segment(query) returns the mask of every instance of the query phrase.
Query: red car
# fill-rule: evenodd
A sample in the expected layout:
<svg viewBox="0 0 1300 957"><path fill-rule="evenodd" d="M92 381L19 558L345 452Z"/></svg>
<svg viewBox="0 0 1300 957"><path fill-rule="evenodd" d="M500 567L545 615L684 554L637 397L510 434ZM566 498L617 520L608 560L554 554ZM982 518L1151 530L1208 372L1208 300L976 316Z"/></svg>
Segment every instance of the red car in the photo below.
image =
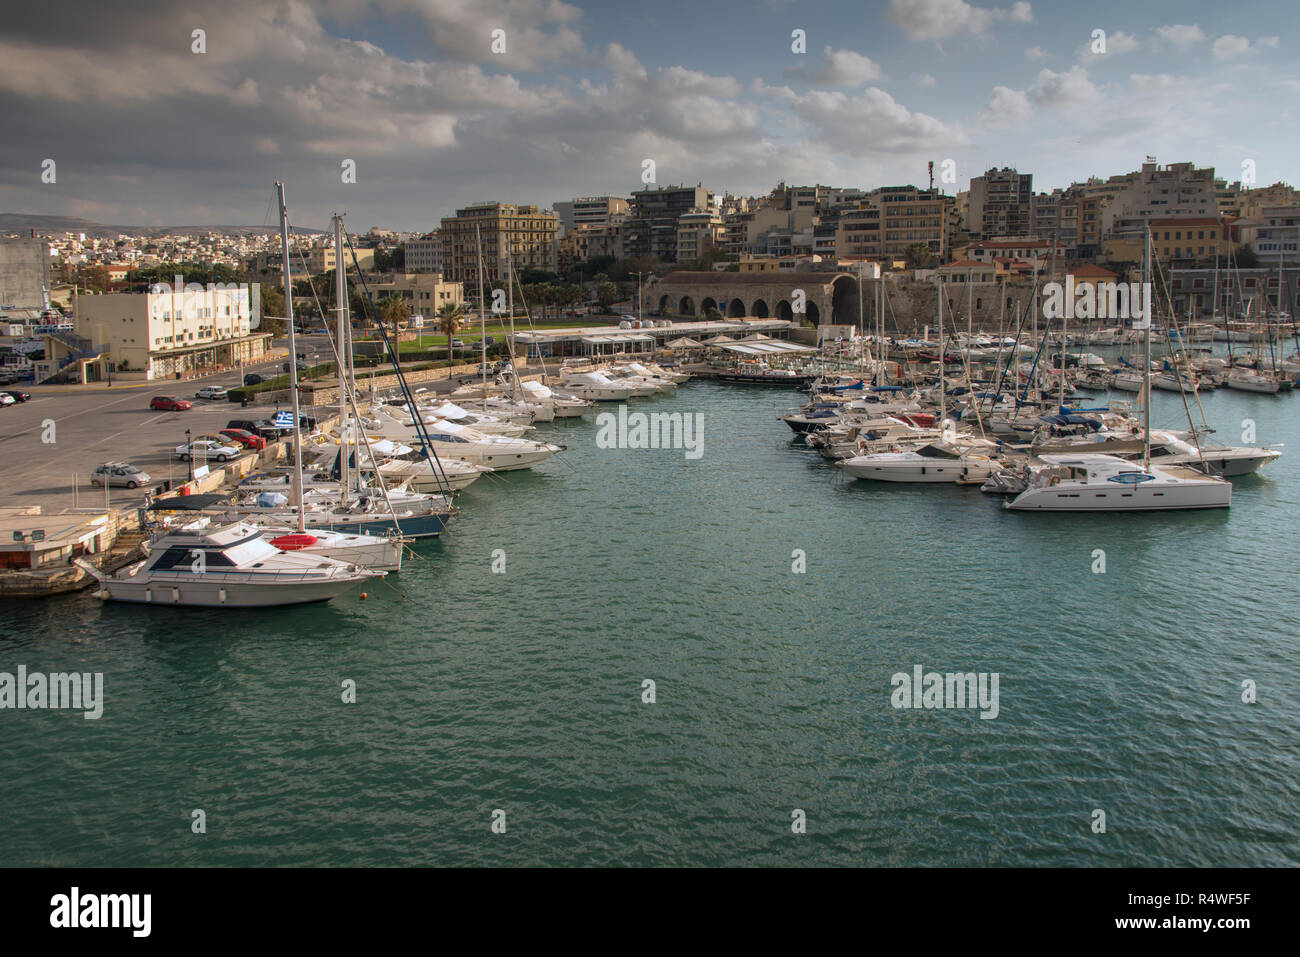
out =
<svg viewBox="0 0 1300 957"><path fill-rule="evenodd" d="M182 411L191 409L193 407L190 401L171 396L156 396L150 400L150 410L175 411Z"/></svg>
<svg viewBox="0 0 1300 957"><path fill-rule="evenodd" d="M244 430L227 428L220 431L220 435L228 438L251 450L258 451L265 449L267 440Z"/></svg>

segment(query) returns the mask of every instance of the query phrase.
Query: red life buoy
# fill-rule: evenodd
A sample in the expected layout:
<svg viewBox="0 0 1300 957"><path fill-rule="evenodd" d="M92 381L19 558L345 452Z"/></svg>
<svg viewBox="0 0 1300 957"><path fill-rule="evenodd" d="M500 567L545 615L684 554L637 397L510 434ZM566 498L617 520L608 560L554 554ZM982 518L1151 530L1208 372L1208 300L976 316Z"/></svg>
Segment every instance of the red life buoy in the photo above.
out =
<svg viewBox="0 0 1300 957"><path fill-rule="evenodd" d="M270 540L271 544L283 551L291 551L298 550L315 545L318 541L317 537L307 534L288 534Z"/></svg>

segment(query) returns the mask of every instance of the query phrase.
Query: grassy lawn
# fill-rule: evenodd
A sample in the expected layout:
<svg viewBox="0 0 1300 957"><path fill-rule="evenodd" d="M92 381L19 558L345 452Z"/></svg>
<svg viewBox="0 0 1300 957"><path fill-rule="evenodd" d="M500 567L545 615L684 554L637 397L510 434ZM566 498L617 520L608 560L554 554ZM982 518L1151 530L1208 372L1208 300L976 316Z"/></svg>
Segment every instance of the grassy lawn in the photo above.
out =
<svg viewBox="0 0 1300 957"><path fill-rule="evenodd" d="M515 330L518 335L531 329L545 330L610 326L617 326L621 316L585 316L576 319L566 318L535 321L530 326L526 320L516 319ZM447 335L430 332L422 335L417 331L415 339L401 342L399 348L401 354L431 349L447 350ZM480 337L480 327L476 319L464 326L456 335L471 350L477 350ZM485 333L499 341L502 334L509 331L508 321L493 320L486 323Z"/></svg>

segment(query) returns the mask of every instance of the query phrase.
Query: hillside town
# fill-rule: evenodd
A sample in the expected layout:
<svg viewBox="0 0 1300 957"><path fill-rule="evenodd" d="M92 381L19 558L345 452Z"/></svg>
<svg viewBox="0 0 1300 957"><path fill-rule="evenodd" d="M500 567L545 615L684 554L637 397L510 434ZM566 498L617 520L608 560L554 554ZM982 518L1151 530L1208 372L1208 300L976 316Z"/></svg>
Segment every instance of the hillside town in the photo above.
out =
<svg viewBox="0 0 1300 957"><path fill-rule="evenodd" d="M1196 318L1213 315L1214 270L1232 266L1242 280L1220 288L1219 313L1237 313L1264 294L1291 302L1300 279L1300 197L1284 182L1261 188L1217 176L1215 169L1184 162L1162 165L1150 156L1135 170L1035 193L1032 173L997 167L971 178L967 189L946 193L931 162L925 186L836 187L777 184L767 196L749 197L692 186L647 186L628 195L577 197L543 205L493 201L464 206L425 233L406 233L375 227L353 237L357 266L368 273L371 299L395 301L405 319L433 327L440 309L473 309L479 244L487 283L502 285L508 254L535 310L573 317L624 302L624 311L687 320L745 316L753 304L733 295L691 296L673 292L688 273L850 273L890 283L904 294L893 317L901 330L932 314L937 282L988 291L969 304L977 322L1006 299L992 288L1016 289L1044 277L1126 278L1142 261L1144 230L1150 227L1154 252L1174 275L1174 306ZM42 235L35 229L0 241L0 361L5 371L35 383L167 378L259 360L282 318L262 307L259 288L279 284L279 238L270 227L263 234L251 230L97 236L85 232ZM170 299L145 300L153 284L183 282L233 287L206 290L206 302L190 302L192 329L152 328L143 336L125 319L172 323ZM297 274L327 281L335 266L333 247L325 234L299 233ZM755 318L795 318L788 304L762 302ZM299 321L322 320L315 303L306 295L296 301ZM813 326L831 317L801 316Z"/></svg>

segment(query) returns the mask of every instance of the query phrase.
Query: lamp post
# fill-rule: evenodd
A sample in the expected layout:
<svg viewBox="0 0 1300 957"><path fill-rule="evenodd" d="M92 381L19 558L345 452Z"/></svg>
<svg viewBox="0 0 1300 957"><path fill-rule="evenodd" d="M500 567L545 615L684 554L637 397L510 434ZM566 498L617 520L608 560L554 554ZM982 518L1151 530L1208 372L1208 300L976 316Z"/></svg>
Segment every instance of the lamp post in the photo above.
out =
<svg viewBox="0 0 1300 957"><path fill-rule="evenodd" d="M187 471L188 477L187 482L192 482L194 477L193 474L193 453L191 439L191 430L187 428L185 432L186 440L186 451Z"/></svg>

